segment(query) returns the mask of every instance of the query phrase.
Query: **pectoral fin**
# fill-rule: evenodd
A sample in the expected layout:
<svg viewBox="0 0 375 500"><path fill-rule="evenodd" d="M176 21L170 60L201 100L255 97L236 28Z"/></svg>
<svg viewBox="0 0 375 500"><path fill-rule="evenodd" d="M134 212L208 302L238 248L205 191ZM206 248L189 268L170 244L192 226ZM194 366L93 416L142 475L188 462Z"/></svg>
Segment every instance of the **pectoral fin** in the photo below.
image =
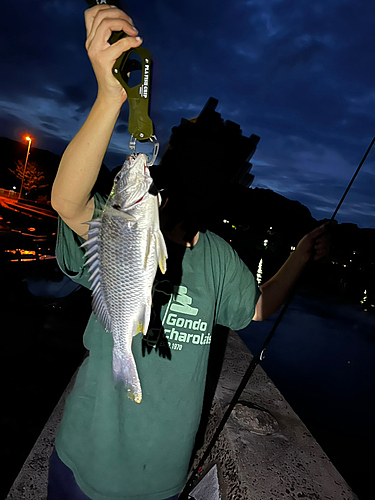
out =
<svg viewBox="0 0 375 500"><path fill-rule="evenodd" d="M131 214L125 211L120 209L116 209L112 207L107 207L105 211L107 215L124 219L129 222L136 222L137 219Z"/></svg>
<svg viewBox="0 0 375 500"><path fill-rule="evenodd" d="M148 301L148 302L145 306L141 316L140 316L138 321L136 330L134 332L133 336L135 336L139 333L143 332L143 335L146 335L148 330L150 321L151 313L151 303L152 299L150 294Z"/></svg>
<svg viewBox="0 0 375 500"><path fill-rule="evenodd" d="M152 233L150 228L147 233L147 241L145 254L144 263L144 269L146 269L148 260L150 255L152 239Z"/></svg>
<svg viewBox="0 0 375 500"><path fill-rule="evenodd" d="M168 257L167 249L166 246L162 232L160 230L155 234L157 257L159 266L162 273L165 274L167 266L166 265L166 261Z"/></svg>

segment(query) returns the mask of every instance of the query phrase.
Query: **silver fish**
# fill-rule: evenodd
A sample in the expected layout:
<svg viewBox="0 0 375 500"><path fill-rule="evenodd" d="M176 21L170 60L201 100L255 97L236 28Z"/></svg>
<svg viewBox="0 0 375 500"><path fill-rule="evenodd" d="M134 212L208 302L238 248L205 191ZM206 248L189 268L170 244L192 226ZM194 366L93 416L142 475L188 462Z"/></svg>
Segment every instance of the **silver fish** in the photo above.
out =
<svg viewBox="0 0 375 500"><path fill-rule="evenodd" d="M114 181L113 187L103 211L102 216L89 222L88 240L82 245L86 247L86 264L89 268L93 296L92 305L96 317L113 337L113 373L115 381L121 381L126 388L128 397L139 404L142 399L142 392L135 362L131 349L133 337L142 331L145 336L148 329L151 311L152 288L158 265L164 274L166 270L167 249L159 224L159 197L149 192L152 180L146 163L148 159L144 154L134 154L127 159Z"/></svg>

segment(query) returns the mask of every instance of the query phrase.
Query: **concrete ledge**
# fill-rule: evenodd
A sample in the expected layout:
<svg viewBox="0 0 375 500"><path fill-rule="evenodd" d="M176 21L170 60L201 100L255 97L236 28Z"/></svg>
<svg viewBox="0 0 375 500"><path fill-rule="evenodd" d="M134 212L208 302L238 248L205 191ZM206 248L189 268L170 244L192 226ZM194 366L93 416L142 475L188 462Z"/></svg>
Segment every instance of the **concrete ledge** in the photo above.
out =
<svg viewBox="0 0 375 500"><path fill-rule="evenodd" d="M231 500L289 500L302 498L314 500L333 499L358 500L355 495L321 448L269 378L262 368L258 366L240 398L243 404L236 406L208 460L202 471L202 477L215 462L219 470L219 482L223 490L222 497ZM252 358L251 354L237 334L230 332L225 353L223 365L217 387L205 436L205 443L194 462L195 466L216 428ZM251 408L253 403L257 408Z"/></svg>
<svg viewBox="0 0 375 500"><path fill-rule="evenodd" d="M258 366L241 397L242 404L237 406L225 427L202 472L202 477L215 462L218 466L218 472L222 499L235 500L289 500L301 498L315 500L359 500L352 491L306 428L262 369ZM74 384L74 375L26 460L7 497L7 500L46 500L49 458L52 450L55 432L61 419L66 399ZM230 332L227 344L221 373L216 389L204 438L204 444L198 454L195 465L213 434L243 375L251 360L252 355L237 334Z"/></svg>

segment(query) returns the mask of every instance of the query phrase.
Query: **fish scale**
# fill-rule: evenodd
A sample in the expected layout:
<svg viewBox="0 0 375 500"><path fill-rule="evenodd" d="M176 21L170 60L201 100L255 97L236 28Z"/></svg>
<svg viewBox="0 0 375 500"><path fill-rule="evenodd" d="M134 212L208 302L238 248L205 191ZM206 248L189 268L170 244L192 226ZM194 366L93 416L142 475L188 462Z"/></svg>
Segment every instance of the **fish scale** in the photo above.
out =
<svg viewBox="0 0 375 500"><path fill-rule="evenodd" d="M165 273L167 254L164 239L160 230L158 210L159 204L158 197L149 192L152 182L146 162L147 157L141 153L128 158L117 175L110 195L100 218L89 222L88 240L82 246L86 247L86 265L90 265L89 269L93 292L93 311L106 330L113 335L113 369L114 381L124 384L129 398L138 403L142 401L142 392L135 362L131 349L133 337L141 332L147 333L151 312L152 288L158 264Z"/></svg>

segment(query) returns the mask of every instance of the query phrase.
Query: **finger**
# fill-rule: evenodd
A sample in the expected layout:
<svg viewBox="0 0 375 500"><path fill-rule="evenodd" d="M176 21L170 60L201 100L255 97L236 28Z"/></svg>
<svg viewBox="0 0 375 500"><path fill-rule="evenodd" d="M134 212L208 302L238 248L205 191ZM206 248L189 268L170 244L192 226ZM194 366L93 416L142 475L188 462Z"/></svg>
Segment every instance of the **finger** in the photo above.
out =
<svg viewBox="0 0 375 500"><path fill-rule="evenodd" d="M323 242L314 245L314 253L315 251L314 259L322 258L324 256L328 254L329 250L329 245L328 245Z"/></svg>
<svg viewBox="0 0 375 500"><path fill-rule="evenodd" d="M86 30L86 36L88 37L92 29L93 23L96 16L99 11L109 9L111 5L105 4L100 4L102 5L97 5L91 8L87 9L84 13Z"/></svg>
<svg viewBox="0 0 375 500"><path fill-rule="evenodd" d="M124 17L129 23L129 24L134 25L133 21L130 16L128 16L125 12L113 5L104 4L100 4L90 8L86 10L84 14L85 16L86 27L91 31L93 23L95 18L103 16L103 12L108 10L113 13L116 12L116 14Z"/></svg>
<svg viewBox="0 0 375 500"><path fill-rule="evenodd" d="M98 11L93 20L92 26L87 38L87 44L90 45L97 34L102 43L106 44L113 30L114 31L123 31L130 36L134 36L138 34L138 31L134 28L132 19L118 8L112 9L110 5L109 8ZM101 38L104 31L106 39Z"/></svg>
<svg viewBox="0 0 375 500"><path fill-rule="evenodd" d="M129 24L134 27L134 23L131 17L122 10L117 7L114 5L110 5L111 8L116 10L113 11L116 12L120 12L121 15L124 16Z"/></svg>
<svg viewBox="0 0 375 500"><path fill-rule="evenodd" d="M125 52L132 48L135 48L141 45L143 41L141 38L128 37L119 40L115 43L110 46L106 51L106 53L110 59L113 59L113 62Z"/></svg>
<svg viewBox="0 0 375 500"><path fill-rule="evenodd" d="M314 240L329 239L330 239L332 233L331 232L333 226L330 221L320 226L311 232L310 235Z"/></svg>
<svg viewBox="0 0 375 500"><path fill-rule="evenodd" d="M326 232L326 225L324 224L316 228L312 231L311 231L310 235L314 238L315 238L322 235Z"/></svg>
<svg viewBox="0 0 375 500"><path fill-rule="evenodd" d="M322 255L327 253L328 252L328 248L326 246L322 246L320 247L314 247L315 254L317 254Z"/></svg>
<svg viewBox="0 0 375 500"><path fill-rule="evenodd" d="M315 239L314 243L314 247L317 248L328 247L330 243L329 239L327 236L323 236L323 237Z"/></svg>
<svg viewBox="0 0 375 500"><path fill-rule="evenodd" d="M94 45L97 49L102 50L107 49L109 45L109 39L113 31L123 31L129 36L124 38L121 40L125 40L129 37L133 37L139 33L136 29L130 27L129 23L123 19L116 19L106 18L99 24L96 30L93 29L90 36L87 41L87 46L90 47Z"/></svg>
<svg viewBox="0 0 375 500"><path fill-rule="evenodd" d="M331 234L332 230L334 229L337 224L336 221L332 220L329 220L321 226L320 227L324 229L325 234Z"/></svg>

